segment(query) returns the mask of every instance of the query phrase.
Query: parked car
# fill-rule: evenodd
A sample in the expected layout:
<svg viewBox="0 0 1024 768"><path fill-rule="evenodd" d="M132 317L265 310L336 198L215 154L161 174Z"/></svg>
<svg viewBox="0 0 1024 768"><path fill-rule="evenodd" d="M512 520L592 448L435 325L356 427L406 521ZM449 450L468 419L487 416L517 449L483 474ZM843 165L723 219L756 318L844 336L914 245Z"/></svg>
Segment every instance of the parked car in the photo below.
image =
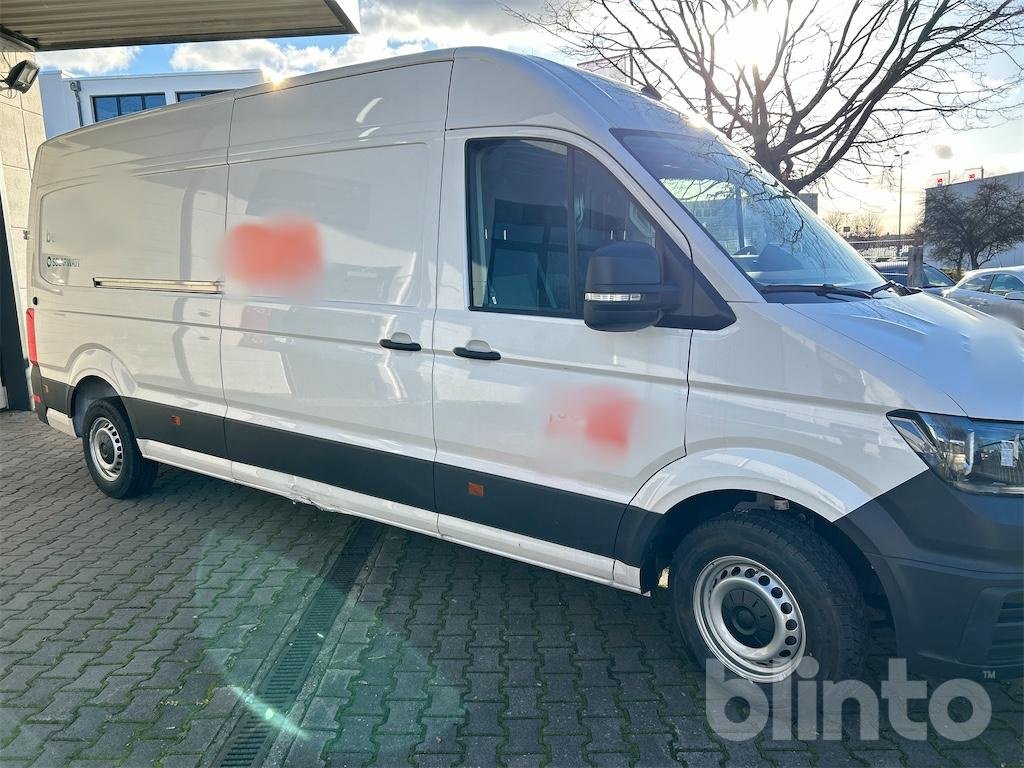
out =
<svg viewBox="0 0 1024 768"><path fill-rule="evenodd" d="M942 291L952 286L956 283L947 275L937 267L927 263L922 266L923 285L916 286L927 292L941 295ZM905 261L876 262L872 265L887 279L903 285L908 285L908 266Z"/></svg>
<svg viewBox="0 0 1024 768"><path fill-rule="evenodd" d="M980 311L1006 320L1024 330L1024 266L1009 267L981 269L966 273L958 284L943 292L944 296Z"/></svg>
<svg viewBox="0 0 1024 768"><path fill-rule="evenodd" d="M118 499L146 492L162 462L644 594L666 583L692 652L762 685L788 677L807 655L829 680L856 676L866 648L865 593L884 595L893 615L900 654L919 666L964 674L1020 674L1023 651L1018 634L1024 560L1023 338L995 320L978 319L933 296L894 288L792 194L700 120L668 109L653 94L540 59L473 48L426 53L301 77L110 120L45 142L33 174L28 337L34 395L41 420L82 440L85 461L99 489Z"/></svg>

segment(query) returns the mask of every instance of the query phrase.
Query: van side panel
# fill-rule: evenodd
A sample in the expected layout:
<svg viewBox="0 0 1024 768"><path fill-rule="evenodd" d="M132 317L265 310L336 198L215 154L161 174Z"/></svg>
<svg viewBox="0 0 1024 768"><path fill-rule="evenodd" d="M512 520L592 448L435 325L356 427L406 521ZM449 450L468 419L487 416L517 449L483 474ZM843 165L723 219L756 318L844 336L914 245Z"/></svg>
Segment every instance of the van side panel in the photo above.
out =
<svg viewBox="0 0 1024 768"><path fill-rule="evenodd" d="M43 280L55 286L93 287L95 278L156 279L211 281L219 280L219 266L214 258L223 235L227 170L224 163L211 167L140 174L117 171L104 172L46 193L41 200L42 239L40 269Z"/></svg>
<svg viewBox="0 0 1024 768"><path fill-rule="evenodd" d="M435 296L437 224L444 122L451 62L439 62L347 77L248 96L237 100L231 132L227 243L246 243L226 275L222 351L227 414L227 453L238 465L237 480L258 483L251 467L259 467L293 479L281 481L299 495L328 507L327 484L412 507L432 508L433 429L431 420L432 330ZM254 276L247 262L250 243L284 265L281 284ZM383 348L381 339L421 345L418 352ZM301 236L305 258L299 264L288 244Z"/></svg>
<svg viewBox="0 0 1024 768"><path fill-rule="evenodd" d="M219 356L219 250L223 234L227 186L226 152L231 100L227 98L200 105L184 105L78 131L46 143L40 152L34 189L35 211L31 251L35 260L30 298L36 298L36 329L42 379L73 386L88 375L106 380L132 409L137 403L146 421L164 427L171 422L165 410L223 416L224 408ZM215 451L205 437L182 435L182 441ZM205 285L205 291L193 291L184 283ZM44 403L63 412L68 404ZM184 419L183 432L187 432L190 419ZM118 287L96 287L101 282Z"/></svg>
<svg viewBox="0 0 1024 768"><path fill-rule="evenodd" d="M383 144L402 143L417 135L430 134L444 128L452 61L441 61L344 77L241 97L237 100L232 122L229 161L235 163L244 160L283 156L350 147L357 144Z"/></svg>

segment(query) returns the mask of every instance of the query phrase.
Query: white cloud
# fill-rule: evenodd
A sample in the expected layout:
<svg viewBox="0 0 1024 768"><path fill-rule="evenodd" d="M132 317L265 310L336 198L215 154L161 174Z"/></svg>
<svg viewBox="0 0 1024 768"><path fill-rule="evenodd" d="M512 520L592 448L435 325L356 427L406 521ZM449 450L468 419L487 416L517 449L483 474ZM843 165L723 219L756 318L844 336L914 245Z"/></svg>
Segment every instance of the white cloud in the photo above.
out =
<svg viewBox="0 0 1024 768"><path fill-rule="evenodd" d="M260 68L268 78L277 78L432 49L471 45L486 45L515 51L558 56L550 38L537 30L524 26L490 0L480 2L458 0L428 7L404 5L400 8L380 3L363 5L360 34L344 38L337 47L301 46L275 43L267 39L205 43L186 43L177 45L169 61L175 70L203 70Z"/></svg>
<svg viewBox="0 0 1024 768"><path fill-rule="evenodd" d="M264 39L207 43L186 43L176 46L169 62L174 70L186 70L261 69L267 78L279 78L341 66L351 63L376 59L423 50L422 45L404 44L389 48L387 39L367 36L357 36L347 41L345 45L334 48L282 45Z"/></svg>
<svg viewBox="0 0 1024 768"><path fill-rule="evenodd" d="M75 75L96 75L128 70L141 50L139 46L123 46L118 47L50 52L37 54L37 61L43 68L58 68Z"/></svg>

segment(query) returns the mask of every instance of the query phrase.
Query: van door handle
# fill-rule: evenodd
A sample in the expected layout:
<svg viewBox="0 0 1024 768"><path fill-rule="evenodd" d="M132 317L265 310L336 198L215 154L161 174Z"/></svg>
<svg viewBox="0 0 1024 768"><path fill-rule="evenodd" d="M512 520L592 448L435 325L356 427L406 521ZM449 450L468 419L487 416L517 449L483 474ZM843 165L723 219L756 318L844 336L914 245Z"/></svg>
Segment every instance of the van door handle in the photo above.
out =
<svg viewBox="0 0 1024 768"><path fill-rule="evenodd" d="M379 340L379 345L384 348L394 350L414 352L421 351L421 345L418 343L410 341L397 341L387 338L383 338Z"/></svg>
<svg viewBox="0 0 1024 768"><path fill-rule="evenodd" d="M469 349L465 347L455 347L453 351L455 355L466 358L493 361L502 359L500 353L494 350L487 350L485 351Z"/></svg>

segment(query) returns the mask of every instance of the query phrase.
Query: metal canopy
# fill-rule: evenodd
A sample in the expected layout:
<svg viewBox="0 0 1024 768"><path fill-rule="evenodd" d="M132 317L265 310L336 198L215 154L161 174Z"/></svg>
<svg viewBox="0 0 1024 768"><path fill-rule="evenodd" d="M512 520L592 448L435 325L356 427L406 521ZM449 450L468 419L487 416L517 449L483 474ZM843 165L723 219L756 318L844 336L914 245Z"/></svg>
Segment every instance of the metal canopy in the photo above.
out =
<svg viewBox="0 0 1024 768"><path fill-rule="evenodd" d="M358 33L358 0L0 0L0 49L13 47L37 51L231 39Z"/></svg>

